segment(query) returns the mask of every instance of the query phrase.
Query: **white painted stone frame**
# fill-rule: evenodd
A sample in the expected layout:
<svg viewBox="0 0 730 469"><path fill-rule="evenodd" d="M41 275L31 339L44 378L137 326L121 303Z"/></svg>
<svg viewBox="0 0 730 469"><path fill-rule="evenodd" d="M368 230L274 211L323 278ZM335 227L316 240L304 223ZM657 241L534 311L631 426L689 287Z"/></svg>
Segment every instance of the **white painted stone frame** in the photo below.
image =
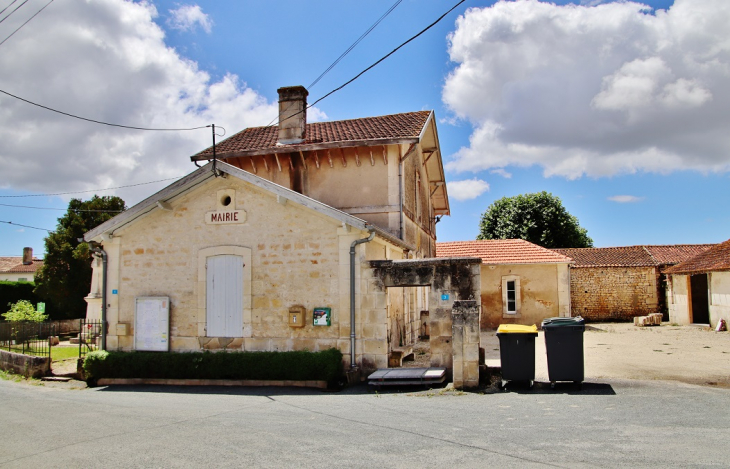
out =
<svg viewBox="0 0 730 469"><path fill-rule="evenodd" d="M206 327L207 325L207 280L206 261L208 257L220 255L232 255L241 256L244 262L243 273L243 282L242 286L243 294L243 310L242 314L243 322L243 326L242 337L252 337L252 277L251 273L252 255L252 251L249 247L226 245L228 246L217 246L200 249L198 255L198 337L207 337Z"/></svg>
<svg viewBox="0 0 730 469"><path fill-rule="evenodd" d="M503 318L521 318L521 294L520 277L515 275L502 276L502 294L503 314ZM508 305L507 282L514 281L515 283L515 312L508 312Z"/></svg>

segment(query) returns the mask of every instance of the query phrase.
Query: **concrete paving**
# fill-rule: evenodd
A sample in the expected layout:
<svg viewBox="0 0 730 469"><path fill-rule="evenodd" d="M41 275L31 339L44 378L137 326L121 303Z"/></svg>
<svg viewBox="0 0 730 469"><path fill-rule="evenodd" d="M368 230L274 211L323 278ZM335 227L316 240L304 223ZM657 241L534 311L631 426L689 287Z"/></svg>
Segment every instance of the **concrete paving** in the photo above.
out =
<svg viewBox="0 0 730 469"><path fill-rule="evenodd" d="M442 389L414 391L386 389L378 393L362 385L337 393L291 388L265 388L115 387L68 391L0 380L0 467L348 467L561 467L727 467L730 456L730 390L672 382L617 380L610 382L588 381L582 391L560 383L554 391L544 382L531 389L513 387L510 391L491 394L464 393Z"/></svg>

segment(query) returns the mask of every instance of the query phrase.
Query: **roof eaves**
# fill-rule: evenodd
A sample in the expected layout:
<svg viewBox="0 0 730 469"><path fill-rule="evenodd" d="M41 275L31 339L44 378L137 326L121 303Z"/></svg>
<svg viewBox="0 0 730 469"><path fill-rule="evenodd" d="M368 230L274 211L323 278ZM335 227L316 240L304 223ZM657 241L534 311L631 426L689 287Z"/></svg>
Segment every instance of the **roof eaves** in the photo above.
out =
<svg viewBox="0 0 730 469"><path fill-rule="evenodd" d="M273 147L267 147L248 150L240 150L216 153L217 159L225 159L239 157L246 157L286 153L323 150L341 148L348 148L362 146L374 146L417 143L420 139L412 137L400 137L397 138L363 139L359 140L345 140L332 142L289 145L284 145ZM190 157L191 161L208 161L212 159L212 154L201 154L199 153Z"/></svg>

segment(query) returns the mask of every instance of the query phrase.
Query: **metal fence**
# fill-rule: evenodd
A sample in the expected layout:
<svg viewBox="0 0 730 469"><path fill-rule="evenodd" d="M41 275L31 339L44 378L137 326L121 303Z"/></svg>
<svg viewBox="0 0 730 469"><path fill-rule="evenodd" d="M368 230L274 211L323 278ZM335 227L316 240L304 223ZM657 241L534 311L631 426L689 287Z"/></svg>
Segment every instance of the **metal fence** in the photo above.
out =
<svg viewBox="0 0 730 469"><path fill-rule="evenodd" d="M2 322L0 325L0 349L11 352L44 357L50 357L51 351L51 340L56 334L56 325L48 322Z"/></svg>
<svg viewBox="0 0 730 469"><path fill-rule="evenodd" d="M81 319L80 322L79 345L79 357L82 358L88 353L100 349L102 332L104 323L99 320L91 320Z"/></svg>

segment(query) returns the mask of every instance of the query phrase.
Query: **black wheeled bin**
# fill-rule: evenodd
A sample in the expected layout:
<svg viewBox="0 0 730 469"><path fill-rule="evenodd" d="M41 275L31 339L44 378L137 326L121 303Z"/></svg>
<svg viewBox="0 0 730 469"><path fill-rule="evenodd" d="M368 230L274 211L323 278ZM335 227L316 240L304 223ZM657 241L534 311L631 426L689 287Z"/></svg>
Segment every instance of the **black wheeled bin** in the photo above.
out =
<svg viewBox="0 0 730 469"><path fill-rule="evenodd" d="M503 387L507 381L520 381L529 382L531 387L535 377L535 339L537 336L537 329L536 325L528 326L508 324L503 324L499 326L496 334L500 342L500 351L502 382Z"/></svg>
<svg viewBox="0 0 730 469"><path fill-rule="evenodd" d="M548 375L553 388L556 381L571 381L579 385L584 379L584 359L583 336L585 329L585 321L581 316L567 318L562 317L544 319L541 326L544 332L548 366Z"/></svg>

